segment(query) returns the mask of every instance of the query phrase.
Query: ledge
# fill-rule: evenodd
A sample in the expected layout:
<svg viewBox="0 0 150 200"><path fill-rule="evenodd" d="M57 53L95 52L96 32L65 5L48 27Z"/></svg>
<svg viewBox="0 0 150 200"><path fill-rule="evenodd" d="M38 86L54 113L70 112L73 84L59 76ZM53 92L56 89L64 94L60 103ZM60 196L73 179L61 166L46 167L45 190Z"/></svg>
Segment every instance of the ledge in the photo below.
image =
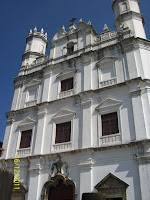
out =
<svg viewBox="0 0 150 200"><path fill-rule="evenodd" d="M105 152L106 154L106 151L118 150L118 151L122 150L122 151L126 149L128 150L129 148L131 149L140 148L144 146L145 145L150 145L150 139L145 139L147 140L143 140L137 141L121 144L98 147L82 148L84 149L72 150L63 152L59 152L46 154L42 154L30 156L25 157L19 159L22 160L27 159L28 162L33 159L43 159L41 158L47 159L45 158L51 159L51 158L53 159L57 157L58 155L65 156L72 156L76 154L80 154L81 156L81 153L86 153L84 154L91 152L91 153L98 152ZM14 158L7 159L1 158L0 157L0 161L4 161L11 162Z"/></svg>

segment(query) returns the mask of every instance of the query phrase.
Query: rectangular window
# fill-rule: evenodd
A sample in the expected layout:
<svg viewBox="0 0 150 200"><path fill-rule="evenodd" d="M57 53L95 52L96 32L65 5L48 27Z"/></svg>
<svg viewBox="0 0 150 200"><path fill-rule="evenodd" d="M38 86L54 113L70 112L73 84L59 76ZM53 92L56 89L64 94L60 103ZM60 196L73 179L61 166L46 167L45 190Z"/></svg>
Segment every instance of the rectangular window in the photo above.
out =
<svg viewBox="0 0 150 200"><path fill-rule="evenodd" d="M21 136L20 148L26 148L30 147L32 132L32 130L28 130L26 131L22 131Z"/></svg>
<svg viewBox="0 0 150 200"><path fill-rule="evenodd" d="M104 136L114 134L119 133L118 125L118 121L117 112L113 112L115 113L106 114L101 116L102 122L102 136Z"/></svg>
<svg viewBox="0 0 150 200"><path fill-rule="evenodd" d="M71 79L68 79L61 81L61 92L66 91L72 89L73 89L73 78L69 78Z"/></svg>
<svg viewBox="0 0 150 200"><path fill-rule="evenodd" d="M71 129L71 122L65 122L67 123L56 124L56 136L55 143L61 143L68 142L70 141Z"/></svg>

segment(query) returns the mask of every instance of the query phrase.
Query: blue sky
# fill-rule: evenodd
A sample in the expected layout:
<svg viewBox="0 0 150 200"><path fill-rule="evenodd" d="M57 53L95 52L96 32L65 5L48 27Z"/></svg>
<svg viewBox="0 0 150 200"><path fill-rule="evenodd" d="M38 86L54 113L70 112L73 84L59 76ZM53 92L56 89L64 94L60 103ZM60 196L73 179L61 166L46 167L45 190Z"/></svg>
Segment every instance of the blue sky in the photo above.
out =
<svg viewBox="0 0 150 200"><path fill-rule="evenodd" d="M98 34L99 33L102 32L104 24L106 23L110 29L115 30L114 23L114 15L112 9L112 0L48 0L28 0L24 1L14 0L1 0L0 3L0 141L4 141L3 140L6 124L6 120L5 113L10 110L13 94L14 87L13 86L13 80L18 74L19 70L21 66L21 57L24 51L25 47L26 38L28 35L30 29L34 29L35 25L39 32L41 28L44 28L44 31L48 33L48 41L50 41L56 32L57 32L61 29L64 24L67 31L68 29L69 20L73 17L77 17L77 23L81 17L85 22L91 21ZM150 20L149 16L150 4L150 0L141 0L141 12L144 16L145 20L145 26L147 37L150 40ZM48 54L50 50L50 46L48 44L47 53Z"/></svg>

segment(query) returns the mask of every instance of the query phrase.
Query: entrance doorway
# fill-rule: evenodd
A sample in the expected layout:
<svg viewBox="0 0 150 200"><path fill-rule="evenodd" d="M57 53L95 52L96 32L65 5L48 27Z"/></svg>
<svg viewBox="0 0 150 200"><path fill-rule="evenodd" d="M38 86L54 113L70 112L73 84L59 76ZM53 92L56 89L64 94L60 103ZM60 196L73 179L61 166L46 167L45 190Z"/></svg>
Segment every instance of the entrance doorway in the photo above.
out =
<svg viewBox="0 0 150 200"><path fill-rule="evenodd" d="M49 189L48 200L73 200L73 186L71 185L66 185L64 184L62 179L61 179L57 182L59 183L55 186L51 186Z"/></svg>

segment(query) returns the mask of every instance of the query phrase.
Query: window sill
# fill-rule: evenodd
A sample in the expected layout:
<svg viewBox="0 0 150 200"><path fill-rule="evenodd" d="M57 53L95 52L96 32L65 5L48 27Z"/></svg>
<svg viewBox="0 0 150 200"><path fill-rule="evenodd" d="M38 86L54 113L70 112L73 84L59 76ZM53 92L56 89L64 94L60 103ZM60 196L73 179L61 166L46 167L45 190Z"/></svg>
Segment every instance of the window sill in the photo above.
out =
<svg viewBox="0 0 150 200"><path fill-rule="evenodd" d="M67 142L63 143L58 143L53 145L53 151L59 151L66 150L64 151L72 149L72 142Z"/></svg>
<svg viewBox="0 0 150 200"><path fill-rule="evenodd" d="M25 102L26 107L30 107L31 106L36 105L37 101L36 99L32 101Z"/></svg>
<svg viewBox="0 0 150 200"><path fill-rule="evenodd" d="M108 80L102 81L100 83L100 88L106 87L109 86L116 84L116 77L113 78Z"/></svg>
<svg viewBox="0 0 150 200"><path fill-rule="evenodd" d="M17 155L20 156L25 156L30 155L31 148L22 148L17 150Z"/></svg>
<svg viewBox="0 0 150 200"><path fill-rule="evenodd" d="M67 91L60 92L59 97L60 98L62 98L73 95L74 94L74 90L72 88L71 90L67 90Z"/></svg>
<svg viewBox="0 0 150 200"><path fill-rule="evenodd" d="M106 145L111 144L109 145L116 143L114 144L119 143L121 143L121 134L119 133L115 134L114 134L100 137L100 138L101 145Z"/></svg>

